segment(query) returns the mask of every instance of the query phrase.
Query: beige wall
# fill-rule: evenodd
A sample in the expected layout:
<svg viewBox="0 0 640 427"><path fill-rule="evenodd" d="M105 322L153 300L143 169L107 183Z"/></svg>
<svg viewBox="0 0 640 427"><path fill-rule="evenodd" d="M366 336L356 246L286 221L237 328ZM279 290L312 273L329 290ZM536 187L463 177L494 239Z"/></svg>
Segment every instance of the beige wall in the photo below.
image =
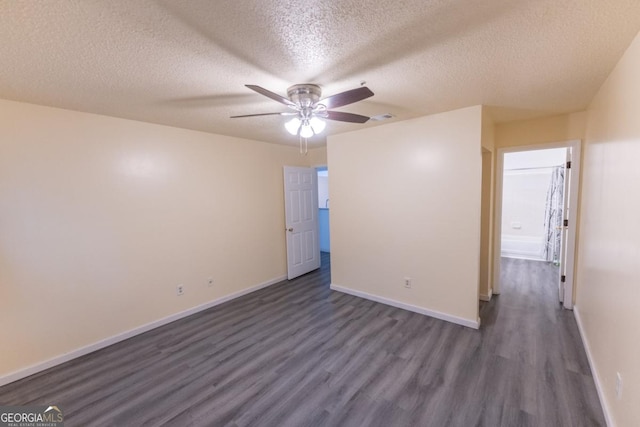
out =
<svg viewBox="0 0 640 427"><path fill-rule="evenodd" d="M293 148L108 117L0 100L0 334L3 346L0 355L0 377L7 374L195 306L285 275L286 271L282 177L282 165L310 164ZM186 295L176 297L177 284L186 286ZM214 277L214 287L208 287L207 277Z"/></svg>
<svg viewBox="0 0 640 427"><path fill-rule="evenodd" d="M483 148L489 151L493 152L495 147L495 126L493 118L489 108L485 106L482 106L482 134L481 144Z"/></svg>
<svg viewBox="0 0 640 427"><path fill-rule="evenodd" d="M567 141L577 139L582 140L585 134L586 118L586 112L578 112L576 113L566 114L536 119L495 124L495 147L500 148L533 145L544 143Z"/></svg>
<svg viewBox="0 0 640 427"><path fill-rule="evenodd" d="M481 107L478 106L328 137L328 155L330 174L332 269L332 283L348 289L442 313L476 323L478 316L478 293L480 233L481 159ZM404 277L412 277L412 289L404 289Z"/></svg>
<svg viewBox="0 0 640 427"><path fill-rule="evenodd" d="M327 150L326 145L320 147L314 148L309 150L306 157L307 157L306 162L311 166L327 166Z"/></svg>
<svg viewBox="0 0 640 427"><path fill-rule="evenodd" d="M579 247L577 300L576 305L607 403L617 426L640 426L640 331L638 324L640 309L640 181L640 119L640 34L635 39L593 101L588 111L588 122L585 147L582 198L581 238ZM615 373L620 371L623 381L623 396L619 401L615 396Z"/></svg>

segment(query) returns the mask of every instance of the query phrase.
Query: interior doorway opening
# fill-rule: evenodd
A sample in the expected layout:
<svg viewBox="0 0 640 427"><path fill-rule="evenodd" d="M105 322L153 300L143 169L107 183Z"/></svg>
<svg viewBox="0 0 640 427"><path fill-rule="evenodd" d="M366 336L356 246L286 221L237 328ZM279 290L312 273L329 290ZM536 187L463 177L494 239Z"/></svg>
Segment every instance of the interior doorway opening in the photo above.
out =
<svg viewBox="0 0 640 427"><path fill-rule="evenodd" d="M564 203L564 177L567 147L551 149L505 153L503 167L501 257L550 262L556 266L560 266L561 238Z"/></svg>
<svg viewBox="0 0 640 427"><path fill-rule="evenodd" d="M326 166L316 168L318 179L318 209L319 231L320 252L330 253L330 209L329 186L329 172Z"/></svg>
<svg viewBox="0 0 640 427"><path fill-rule="evenodd" d="M573 308L573 278L576 232L576 219L580 150L580 141L569 142L527 147L517 147L499 150L497 156L495 229L494 240L494 293L499 293L503 278L500 272L505 259L514 259L546 263L546 270L554 272L551 276L557 278L558 300L567 309Z"/></svg>

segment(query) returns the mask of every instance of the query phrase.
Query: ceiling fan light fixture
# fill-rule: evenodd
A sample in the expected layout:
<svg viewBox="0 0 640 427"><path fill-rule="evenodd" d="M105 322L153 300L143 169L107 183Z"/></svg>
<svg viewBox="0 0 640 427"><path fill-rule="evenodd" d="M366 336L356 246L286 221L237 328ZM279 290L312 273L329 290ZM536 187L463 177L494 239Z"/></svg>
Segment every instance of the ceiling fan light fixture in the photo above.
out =
<svg viewBox="0 0 640 427"><path fill-rule="evenodd" d="M326 125L325 121L319 118L314 116L309 120L309 124L312 129L314 134L320 134L325 129Z"/></svg>
<svg viewBox="0 0 640 427"><path fill-rule="evenodd" d="M300 131L300 136L303 138L309 138L313 136L314 132L310 124L308 123L304 123L301 128Z"/></svg>
<svg viewBox="0 0 640 427"><path fill-rule="evenodd" d="M337 108L364 100L375 94L363 84L360 88L349 90L321 99L322 91L319 85L313 84L299 84L289 87L287 91L288 99L282 96L256 85L244 85L249 89L280 103L296 112L282 112L264 113L230 116L234 118L265 116L295 116L284 124L285 129L293 136L299 136L301 153L306 153L307 139L322 133L326 127L326 120L354 123L366 123L371 118L361 115L338 111L331 111L330 108Z"/></svg>
<svg viewBox="0 0 640 427"><path fill-rule="evenodd" d="M297 117L295 117L290 120L286 122L284 126L285 126L286 130L292 135L298 135L298 132L302 123L300 119Z"/></svg>

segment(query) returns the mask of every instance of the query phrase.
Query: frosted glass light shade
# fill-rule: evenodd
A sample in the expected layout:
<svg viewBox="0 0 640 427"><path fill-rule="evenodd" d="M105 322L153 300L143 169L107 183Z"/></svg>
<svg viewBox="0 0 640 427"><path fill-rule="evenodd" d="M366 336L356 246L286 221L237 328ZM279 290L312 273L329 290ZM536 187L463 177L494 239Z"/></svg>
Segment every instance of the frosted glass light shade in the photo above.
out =
<svg viewBox="0 0 640 427"><path fill-rule="evenodd" d="M325 121L317 117L312 117L309 121L309 125L310 125L312 129L314 134L318 134L322 132L325 129L326 125Z"/></svg>
<svg viewBox="0 0 640 427"><path fill-rule="evenodd" d="M295 117L285 123L285 127L288 132L293 135L297 135L301 124L301 120L299 118Z"/></svg>
<svg viewBox="0 0 640 427"><path fill-rule="evenodd" d="M304 138L309 138L313 136L315 134L314 133L310 125L308 124L304 124L301 129L300 132L300 136Z"/></svg>

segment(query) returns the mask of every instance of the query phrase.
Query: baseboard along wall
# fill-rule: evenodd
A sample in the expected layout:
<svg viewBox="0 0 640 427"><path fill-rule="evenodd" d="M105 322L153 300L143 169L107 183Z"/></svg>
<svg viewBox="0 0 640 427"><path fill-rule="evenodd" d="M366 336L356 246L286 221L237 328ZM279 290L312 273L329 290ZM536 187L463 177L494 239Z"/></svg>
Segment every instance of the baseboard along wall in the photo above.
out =
<svg viewBox="0 0 640 427"><path fill-rule="evenodd" d="M27 367L0 377L0 386L8 384L42 371L117 343L175 321L189 316L240 297L286 280L288 276L284 275L251 287L185 310L107 338L36 364Z"/></svg>
<svg viewBox="0 0 640 427"><path fill-rule="evenodd" d="M489 289L488 295L482 294L479 295L479 299L482 301L488 302L491 300L493 293L491 289Z"/></svg>
<svg viewBox="0 0 640 427"><path fill-rule="evenodd" d="M480 325L480 317L476 321L455 316L413 305L394 300L360 291L334 284L330 284L330 289L362 298L387 305L439 319L474 329L479 329Z"/></svg>
<svg viewBox="0 0 640 427"><path fill-rule="evenodd" d="M586 352L588 361L592 374L599 399L605 418L608 427L615 427L611 414L610 407L604 393L603 386L601 380L594 362L588 339L585 333L580 315L578 306L574 305L573 308L574 316L576 320L581 338Z"/></svg>

